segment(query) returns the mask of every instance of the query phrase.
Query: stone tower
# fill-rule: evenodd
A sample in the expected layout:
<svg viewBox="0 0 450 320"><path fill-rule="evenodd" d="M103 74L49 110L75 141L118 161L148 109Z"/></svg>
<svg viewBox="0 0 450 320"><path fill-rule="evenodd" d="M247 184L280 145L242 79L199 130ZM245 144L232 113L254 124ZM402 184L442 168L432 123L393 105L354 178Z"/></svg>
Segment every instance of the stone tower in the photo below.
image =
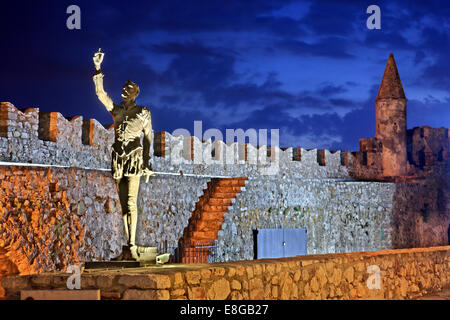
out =
<svg viewBox="0 0 450 320"><path fill-rule="evenodd" d="M407 102L394 58L392 52L387 61L382 81L375 101L376 105L376 138L382 142L382 160L383 176L401 176L406 174L407 166L407 146L406 123L406 104Z"/></svg>

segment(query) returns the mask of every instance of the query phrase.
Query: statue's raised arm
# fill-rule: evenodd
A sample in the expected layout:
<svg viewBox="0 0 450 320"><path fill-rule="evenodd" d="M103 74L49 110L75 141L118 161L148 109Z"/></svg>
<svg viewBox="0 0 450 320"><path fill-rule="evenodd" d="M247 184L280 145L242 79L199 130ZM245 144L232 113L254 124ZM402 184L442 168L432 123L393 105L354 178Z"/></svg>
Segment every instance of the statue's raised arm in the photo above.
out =
<svg viewBox="0 0 450 320"><path fill-rule="evenodd" d="M104 105L108 111L112 111L113 107L113 102L112 100L105 91L103 85L103 79L104 75L101 71L101 64L103 60L104 56L104 52L101 52L101 48L99 48L99 50L94 54L93 59L95 67L95 73L93 77L93 80L95 85L96 93L98 98Z"/></svg>

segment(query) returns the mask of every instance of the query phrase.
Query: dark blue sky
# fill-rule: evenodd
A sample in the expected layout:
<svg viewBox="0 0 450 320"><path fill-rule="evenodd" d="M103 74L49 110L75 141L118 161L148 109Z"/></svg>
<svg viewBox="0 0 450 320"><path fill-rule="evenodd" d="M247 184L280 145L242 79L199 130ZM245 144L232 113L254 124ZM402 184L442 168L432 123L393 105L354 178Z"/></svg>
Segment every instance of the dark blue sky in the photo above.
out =
<svg viewBox="0 0 450 320"><path fill-rule="evenodd" d="M177 128L185 128L193 132L193 120L203 120L203 128L280 129L280 146L357 150L359 139L373 136L375 129L375 98L389 53L394 53L408 102L408 128L421 125L450 127L450 1L217 1L61 1L4 1L0 3L1 56L0 101L11 101L18 108L39 107L41 111L59 111L66 117L80 115L86 118L95 118L102 123L112 123L112 118L97 99L91 77L93 72L92 54L100 47L106 54L102 68L105 75L105 88L115 102L120 102L120 86L128 79L135 81L141 88L138 104L148 106L152 113L154 130L171 132ZM81 7L81 30L66 29L66 7L75 3ZM371 3L381 7L381 30L366 29L366 9Z"/></svg>

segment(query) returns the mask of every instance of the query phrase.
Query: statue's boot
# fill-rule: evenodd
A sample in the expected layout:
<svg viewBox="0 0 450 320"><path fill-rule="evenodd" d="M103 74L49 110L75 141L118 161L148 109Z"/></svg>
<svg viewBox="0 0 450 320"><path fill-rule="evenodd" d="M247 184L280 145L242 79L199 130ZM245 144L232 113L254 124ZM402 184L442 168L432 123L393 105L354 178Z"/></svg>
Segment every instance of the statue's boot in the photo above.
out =
<svg viewBox="0 0 450 320"><path fill-rule="evenodd" d="M137 261L156 261L157 252L157 248L155 247L147 247L139 246L133 245L135 246L131 246L131 254L133 258Z"/></svg>
<svg viewBox="0 0 450 320"><path fill-rule="evenodd" d="M139 261L140 255L139 257L138 248L136 245L132 245L134 246L131 246L130 251L131 255L134 260Z"/></svg>
<svg viewBox="0 0 450 320"><path fill-rule="evenodd" d="M129 246L127 245L122 247L122 251L120 255L117 257L110 260L112 261L119 261L134 260Z"/></svg>

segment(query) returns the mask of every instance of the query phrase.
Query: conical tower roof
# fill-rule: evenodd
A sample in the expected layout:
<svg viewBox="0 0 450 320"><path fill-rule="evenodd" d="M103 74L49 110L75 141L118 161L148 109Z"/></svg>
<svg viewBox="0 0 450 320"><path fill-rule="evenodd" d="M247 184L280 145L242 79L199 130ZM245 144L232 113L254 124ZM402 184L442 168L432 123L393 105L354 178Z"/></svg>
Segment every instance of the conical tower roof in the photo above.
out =
<svg viewBox="0 0 450 320"><path fill-rule="evenodd" d="M378 93L376 100L381 99L406 99L403 88L398 71L394 58L393 54L391 52L387 61L384 73L380 87Z"/></svg>

